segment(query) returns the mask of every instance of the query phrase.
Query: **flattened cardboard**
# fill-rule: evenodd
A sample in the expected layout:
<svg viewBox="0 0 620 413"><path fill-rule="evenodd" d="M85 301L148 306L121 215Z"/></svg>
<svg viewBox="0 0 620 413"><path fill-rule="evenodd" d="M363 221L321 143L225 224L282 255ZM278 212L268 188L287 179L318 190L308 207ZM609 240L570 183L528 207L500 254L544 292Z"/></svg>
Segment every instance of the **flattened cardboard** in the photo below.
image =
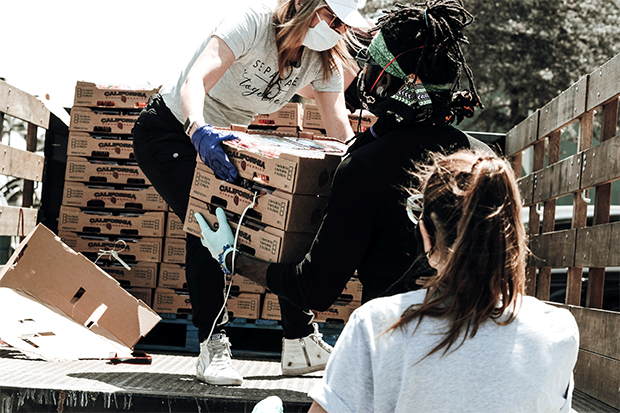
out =
<svg viewBox="0 0 620 413"><path fill-rule="evenodd" d="M119 282L121 286L125 288L130 287L155 288L157 285L157 280L159 272L158 263L150 262L125 262L132 269L128 270L117 261L105 261L99 260L98 263L99 267Z"/></svg>
<svg viewBox="0 0 620 413"><path fill-rule="evenodd" d="M106 183L132 185L151 185L150 181L142 171L135 161L113 160L88 159L82 157L68 156L66 168L65 179L67 181L98 183Z"/></svg>
<svg viewBox="0 0 620 413"><path fill-rule="evenodd" d="M130 212L123 210L107 210L109 211L83 209L75 207L65 206L61 206L59 215L58 226L58 231L85 232L96 234L106 234L151 237L164 237L165 212L157 212L153 211L141 212Z"/></svg>
<svg viewBox="0 0 620 413"><path fill-rule="evenodd" d="M116 251L121 259L125 261L136 261L161 262L163 242L163 238L136 238L113 236L80 234L64 231L59 231L59 235L63 241L70 247L79 252L87 256L96 258L101 251ZM109 255L104 255L99 260L112 260ZM120 241L121 237L125 244Z"/></svg>
<svg viewBox="0 0 620 413"><path fill-rule="evenodd" d="M280 190L271 190L263 187L256 198L255 206L247 212L246 216L254 220L286 231L297 232L316 232L320 226L329 201L329 196L301 195L293 194ZM202 201L219 206L235 213L241 215L247 206L251 204L254 199L254 190L247 189L216 178L209 167L198 161L195 173L190 196Z"/></svg>
<svg viewBox="0 0 620 413"><path fill-rule="evenodd" d="M62 205L81 207L88 207L118 209L134 209L156 211L167 211L168 205L153 187L146 187L142 188L121 186L122 187L81 183L77 182L65 182L64 187Z"/></svg>
<svg viewBox="0 0 620 413"><path fill-rule="evenodd" d="M108 353L122 349L130 349L159 322L160 317L143 302L134 298L120 287L119 283L85 257L71 249L40 223L21 243L0 273L0 288L2 296L0 300L0 334L3 340L16 347L49 358L108 357ZM94 346L90 352L88 345Z"/></svg>
<svg viewBox="0 0 620 413"><path fill-rule="evenodd" d="M135 159L133 148L133 141L126 135L112 136L83 132L70 131L68 139L67 152L67 156L76 156L91 157L113 159ZM125 139L120 139L121 136Z"/></svg>
<svg viewBox="0 0 620 413"><path fill-rule="evenodd" d="M184 265L179 264L167 263L160 264L160 268L157 286L161 288L176 289L187 289L187 285Z"/></svg>
<svg viewBox="0 0 620 413"><path fill-rule="evenodd" d="M328 140L292 138L279 137L266 135L255 135L245 134L241 132L238 139L223 142L223 148L230 160L236 167L241 177L254 181L262 185L273 187L290 193L312 195L329 195L331 188L331 181L343 155L346 151L346 147L342 143Z"/></svg>
<svg viewBox="0 0 620 413"><path fill-rule="evenodd" d="M269 114L262 114L256 115L254 119L251 123L251 125L271 126L292 126L301 128L302 124L303 110L302 104L297 102L289 102L276 112Z"/></svg>
<svg viewBox="0 0 620 413"><path fill-rule="evenodd" d="M239 232L238 246L239 250L246 254L268 262L285 262L297 260L306 254L314 238L314 233L286 232L276 228L253 223L245 220ZM188 233L201 237L200 227L194 216L195 211L202 214L205 219L213 228L217 221L214 207L196 199L190 198L184 229ZM229 223L234 234L238 225L229 218Z"/></svg>
<svg viewBox="0 0 620 413"><path fill-rule="evenodd" d="M120 108L132 108L137 109L145 107L151 95L159 91L159 87L155 88L139 87L133 87L121 85L99 85L89 82L78 81L76 85L74 100L74 106L93 107Z"/></svg>

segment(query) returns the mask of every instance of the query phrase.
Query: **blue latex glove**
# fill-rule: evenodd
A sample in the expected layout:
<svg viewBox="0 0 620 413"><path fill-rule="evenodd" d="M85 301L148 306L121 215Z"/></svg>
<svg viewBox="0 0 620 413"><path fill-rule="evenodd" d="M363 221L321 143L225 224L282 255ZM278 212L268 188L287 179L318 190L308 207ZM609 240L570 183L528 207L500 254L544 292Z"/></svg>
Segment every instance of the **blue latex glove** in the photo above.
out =
<svg viewBox="0 0 620 413"><path fill-rule="evenodd" d="M238 176L238 171L228 158L221 145L222 141L238 139L231 131L225 131L217 130L208 124L201 127L194 132L191 137L192 143L199 155L203 163L213 170L217 176L229 182L234 182Z"/></svg>
<svg viewBox="0 0 620 413"><path fill-rule="evenodd" d="M220 254L224 246L227 245L234 246L234 236L226 217L225 213L222 208L216 208L216 217L219 224L217 231L213 231L202 215L196 212L194 215L201 228L202 238L201 243L207 248L208 248L214 259L218 260Z"/></svg>

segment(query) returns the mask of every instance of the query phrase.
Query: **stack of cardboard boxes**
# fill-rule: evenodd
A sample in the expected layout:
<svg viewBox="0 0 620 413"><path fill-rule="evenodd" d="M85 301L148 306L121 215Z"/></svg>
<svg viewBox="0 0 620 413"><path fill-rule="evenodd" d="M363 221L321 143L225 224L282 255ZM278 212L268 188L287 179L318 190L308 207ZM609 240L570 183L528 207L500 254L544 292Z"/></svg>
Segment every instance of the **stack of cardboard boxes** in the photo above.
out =
<svg viewBox="0 0 620 413"><path fill-rule="evenodd" d="M313 140L309 139L271 136L266 138L245 134L239 140L224 142L224 150L238 170L241 181L238 185L229 183L216 177L210 169L198 160L184 226L185 231L200 237L201 230L194 217L195 212L201 213L212 227L218 227L214 211L218 207L224 209L232 229L236 233L240 218L248 206L255 200L255 206L247 211L239 229L238 248L242 253L270 262L285 262L301 259L307 252L321 223L329 198L332 177L346 149L344 145L327 140ZM268 293L261 287L237 274L233 279L234 295L228 302L228 311L235 317L280 319L276 297ZM359 281L353 280L349 288L356 293L345 298L348 302L348 308L357 307L361 299ZM334 318L325 313L322 322L330 318L346 321L343 317L345 311L339 310ZM242 131L246 129L233 126L235 130Z"/></svg>
<svg viewBox="0 0 620 413"><path fill-rule="evenodd" d="M168 207L138 166L133 153L131 131L142 108L157 89L137 89L120 86L103 86L92 83L77 82L69 130L65 183L58 225L59 235L66 244L98 264L106 272L119 281L128 291L152 306L152 293L155 286L162 256ZM127 266L111 256L116 253Z"/></svg>

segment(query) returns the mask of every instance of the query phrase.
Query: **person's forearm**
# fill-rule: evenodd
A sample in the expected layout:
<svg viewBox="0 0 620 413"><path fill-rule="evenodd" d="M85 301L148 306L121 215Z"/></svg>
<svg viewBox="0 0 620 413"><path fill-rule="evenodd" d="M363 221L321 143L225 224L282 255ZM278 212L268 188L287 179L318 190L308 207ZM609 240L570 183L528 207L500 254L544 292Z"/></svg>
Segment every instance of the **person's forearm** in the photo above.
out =
<svg viewBox="0 0 620 413"><path fill-rule="evenodd" d="M266 276L267 276L267 270L270 264L270 263L255 258L240 254L236 254L235 259L234 268L234 272L249 279L266 288L268 288ZM227 254L227 268L232 269L232 254Z"/></svg>

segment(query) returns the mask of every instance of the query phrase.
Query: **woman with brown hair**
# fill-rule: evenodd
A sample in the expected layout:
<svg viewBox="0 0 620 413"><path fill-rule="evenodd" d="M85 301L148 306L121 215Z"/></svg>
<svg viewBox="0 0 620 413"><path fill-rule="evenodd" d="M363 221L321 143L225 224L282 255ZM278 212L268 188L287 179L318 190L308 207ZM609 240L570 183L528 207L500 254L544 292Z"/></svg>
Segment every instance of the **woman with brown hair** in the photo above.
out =
<svg viewBox="0 0 620 413"><path fill-rule="evenodd" d="M569 311L557 308L524 295L526 244L525 230L520 220L521 201L513 171L506 161L488 153L462 150L448 156L435 155L430 166L420 168L415 177L422 189L407 200L407 211L412 221L419 225L428 262L437 270L436 275L420 280L423 289L370 301L355 311L338 340L322 382L310 391L315 402L309 412L412 411L455 412L569 412L573 387L572 371L577 360L579 337L576 323Z"/></svg>
<svg viewBox="0 0 620 413"><path fill-rule="evenodd" d="M350 60L345 43L349 27L367 25L357 10L357 0L251 0L237 5L206 37L176 81L163 87L160 93L154 95L140 115L134 129L134 149L139 165L157 190L181 220L185 219L197 156L221 178L233 183L237 178L237 171L221 148L221 141L235 139L234 133L214 129L234 124L249 125L255 115L275 112L286 104L304 86L311 85L329 136L345 141L354 136L346 112L343 90L343 72ZM193 317L201 343L196 372L197 378L210 384L225 385L240 385L243 378L230 361L230 342L220 327L227 323L226 311L220 312L224 304L224 278L217 261L204 251L199 238L187 234L185 270ZM293 319L284 330L285 338L304 339L318 357L313 365L290 363L295 371L307 372L323 369L331 351L311 323L312 315L299 309L289 302L280 302L281 307L291 307L287 314Z"/></svg>

